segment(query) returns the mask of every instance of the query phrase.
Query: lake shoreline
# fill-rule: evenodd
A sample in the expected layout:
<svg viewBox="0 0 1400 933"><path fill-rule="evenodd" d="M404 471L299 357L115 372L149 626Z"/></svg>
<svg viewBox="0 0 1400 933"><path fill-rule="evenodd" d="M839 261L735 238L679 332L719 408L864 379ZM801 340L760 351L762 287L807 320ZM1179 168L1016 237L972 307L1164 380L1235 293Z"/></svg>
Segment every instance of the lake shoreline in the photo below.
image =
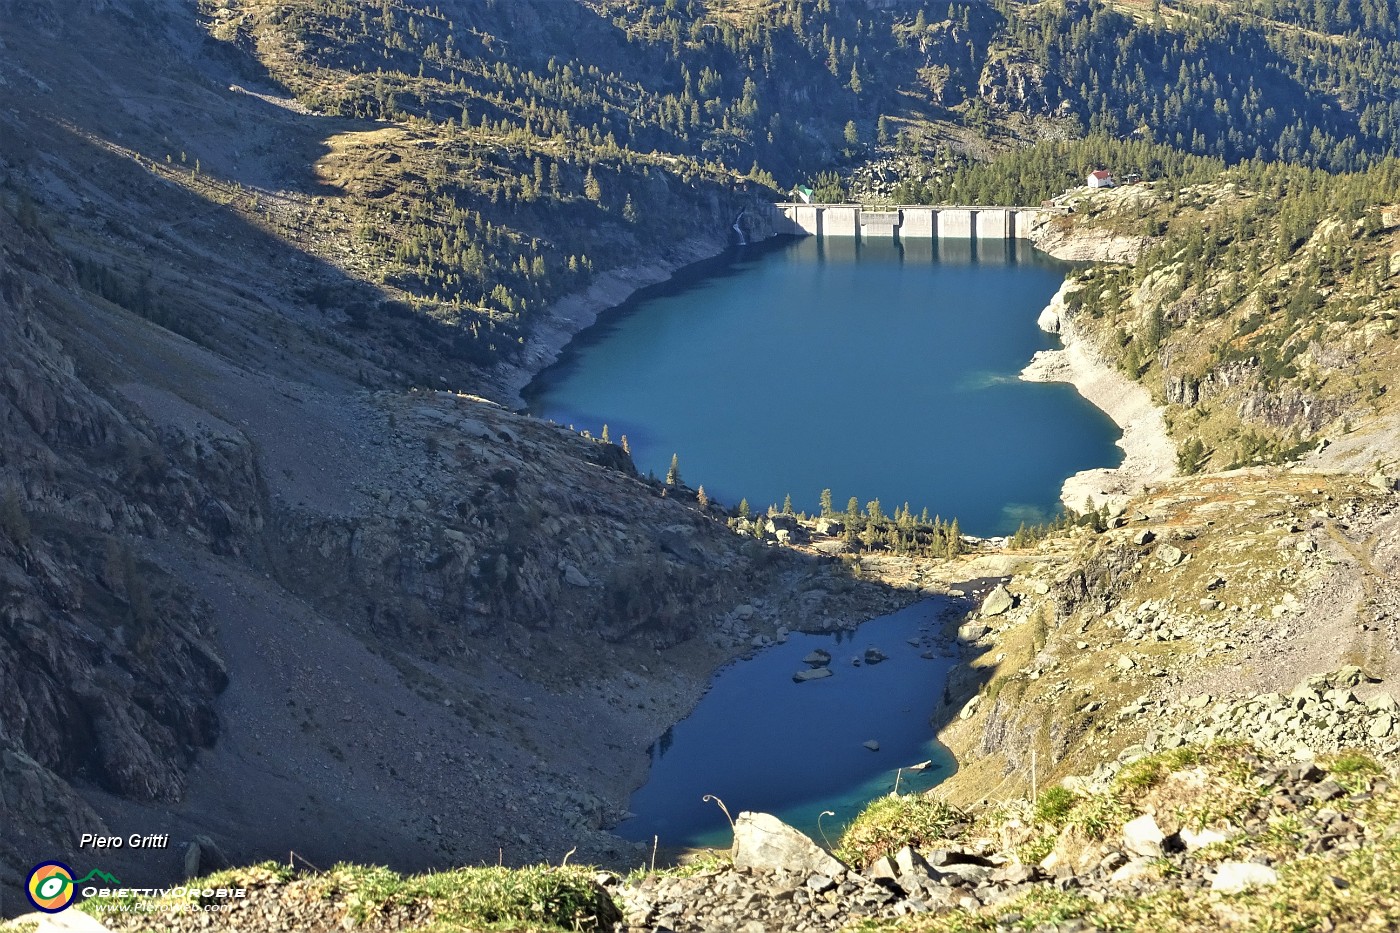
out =
<svg viewBox="0 0 1400 933"><path fill-rule="evenodd" d="M522 411L528 408L522 392L538 375L554 363L577 335L595 323L601 315L625 303L644 289L667 282L681 271L721 256L734 245L724 236L695 236L678 243L668 256L603 272L585 289L565 296L551 304L530 331L519 362L501 362L488 374L489 384L488 397L513 410ZM767 231L755 234L752 243L766 242L777 235Z"/></svg>
<svg viewBox="0 0 1400 933"><path fill-rule="evenodd" d="M1078 330L1064 300L1073 289L1068 278L1041 315L1039 322L1042 329L1059 334L1064 348L1037 352L1019 376L1028 382L1061 382L1071 384L1081 396L1110 417L1123 433L1117 444L1124 452L1124 460L1118 467L1083 470L1066 479L1061 489L1061 502L1068 510L1083 511L1087 500L1096 508L1106 505L1113 511L1152 484L1176 475L1176 447L1168 434L1163 409L1157 406L1145 386L1128 378L1091 347L1084 335Z"/></svg>

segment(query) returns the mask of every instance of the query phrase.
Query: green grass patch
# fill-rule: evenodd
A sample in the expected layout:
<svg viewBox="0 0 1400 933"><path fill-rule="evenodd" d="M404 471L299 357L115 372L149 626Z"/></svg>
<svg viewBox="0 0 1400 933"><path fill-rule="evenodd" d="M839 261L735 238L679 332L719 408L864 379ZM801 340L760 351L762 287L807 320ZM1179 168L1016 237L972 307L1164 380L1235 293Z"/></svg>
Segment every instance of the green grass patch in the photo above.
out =
<svg viewBox="0 0 1400 933"><path fill-rule="evenodd" d="M1116 786L1122 790L1134 792L1144 792L1158 785L1169 774L1182 768L1192 766L1200 760L1199 749L1187 746L1144 757L1126 766L1120 771L1116 779Z"/></svg>
<svg viewBox="0 0 1400 933"><path fill-rule="evenodd" d="M1037 822L1061 829L1068 820L1069 816L1079 796L1062 786L1057 785L1048 788L1037 798L1034 811L1034 817Z"/></svg>
<svg viewBox="0 0 1400 933"><path fill-rule="evenodd" d="M889 796L875 799L853 822L843 834L834 854L849 864L864 866L885 855L892 855L907 845L918 847L946 837L960 819L958 810L928 795Z"/></svg>
<svg viewBox="0 0 1400 933"><path fill-rule="evenodd" d="M609 929L619 917L614 905L595 883L592 868L539 866L519 868L489 867L469 868L405 877L384 868L340 864L323 877L323 896L343 902L350 917L362 924L392 909L402 907L427 907L431 912L435 930L586 930Z"/></svg>

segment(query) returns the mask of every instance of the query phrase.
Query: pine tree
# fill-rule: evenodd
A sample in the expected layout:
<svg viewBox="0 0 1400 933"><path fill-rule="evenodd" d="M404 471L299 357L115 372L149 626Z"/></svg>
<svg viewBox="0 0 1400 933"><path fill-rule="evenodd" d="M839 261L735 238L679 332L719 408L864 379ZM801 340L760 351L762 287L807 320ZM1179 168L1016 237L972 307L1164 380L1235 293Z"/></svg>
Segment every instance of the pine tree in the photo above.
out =
<svg viewBox="0 0 1400 933"><path fill-rule="evenodd" d="M678 454L674 453L673 454L666 477L666 485L676 486L681 484L681 477L679 469Z"/></svg>
<svg viewBox="0 0 1400 933"><path fill-rule="evenodd" d="M949 558L953 558L959 556L963 551L962 543L958 519L954 518L948 528L948 535L945 556Z"/></svg>
<svg viewBox="0 0 1400 933"><path fill-rule="evenodd" d="M822 490L820 497L821 516L825 518L832 516L832 491L829 487Z"/></svg>
<svg viewBox="0 0 1400 933"><path fill-rule="evenodd" d="M782 509L782 513L786 515L793 515L794 511L791 496L792 495L788 494L785 497L784 503Z"/></svg>
<svg viewBox="0 0 1400 933"><path fill-rule="evenodd" d="M609 426L604 423L600 436L603 443L611 443L610 436Z"/></svg>
<svg viewBox="0 0 1400 933"><path fill-rule="evenodd" d="M710 501L702 484L697 491L697 503L702 510L704 510L708 508Z"/></svg>

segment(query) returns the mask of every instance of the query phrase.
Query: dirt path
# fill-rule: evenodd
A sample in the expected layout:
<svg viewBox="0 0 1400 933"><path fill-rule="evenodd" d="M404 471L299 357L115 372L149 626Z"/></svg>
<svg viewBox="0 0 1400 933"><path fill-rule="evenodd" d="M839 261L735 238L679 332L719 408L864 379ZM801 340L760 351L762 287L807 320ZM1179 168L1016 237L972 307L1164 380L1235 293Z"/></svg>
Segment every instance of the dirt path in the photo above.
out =
<svg viewBox="0 0 1400 933"><path fill-rule="evenodd" d="M1357 606L1358 628L1353 631L1346 657L1378 678L1400 669L1400 579L1396 572L1400 563L1400 517L1390 516L1365 529L1362 537L1348 534L1346 529L1334 521L1326 525L1328 536L1348 553L1357 566L1357 579L1363 589L1363 595Z"/></svg>

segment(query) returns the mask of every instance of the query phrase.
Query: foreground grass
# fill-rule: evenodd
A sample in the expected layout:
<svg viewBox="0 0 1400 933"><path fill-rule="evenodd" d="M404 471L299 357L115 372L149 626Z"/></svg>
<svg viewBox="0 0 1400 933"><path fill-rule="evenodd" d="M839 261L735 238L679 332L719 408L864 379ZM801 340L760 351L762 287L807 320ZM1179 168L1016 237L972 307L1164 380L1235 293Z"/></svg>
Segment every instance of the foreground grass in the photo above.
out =
<svg viewBox="0 0 1400 933"><path fill-rule="evenodd" d="M221 872L189 884L198 888L244 888L248 890L247 907L254 910L274 899L299 922L307 926L326 924L369 929L401 929L432 933L570 931L610 930L618 915L609 898L595 882L593 869L581 866L473 867L406 877L383 867L340 864L326 872L300 874L273 862L257 866ZM119 915L103 914L91 900L82 907L117 930L148 929L165 913L159 910ZM169 898L167 906L175 910L179 902Z"/></svg>

